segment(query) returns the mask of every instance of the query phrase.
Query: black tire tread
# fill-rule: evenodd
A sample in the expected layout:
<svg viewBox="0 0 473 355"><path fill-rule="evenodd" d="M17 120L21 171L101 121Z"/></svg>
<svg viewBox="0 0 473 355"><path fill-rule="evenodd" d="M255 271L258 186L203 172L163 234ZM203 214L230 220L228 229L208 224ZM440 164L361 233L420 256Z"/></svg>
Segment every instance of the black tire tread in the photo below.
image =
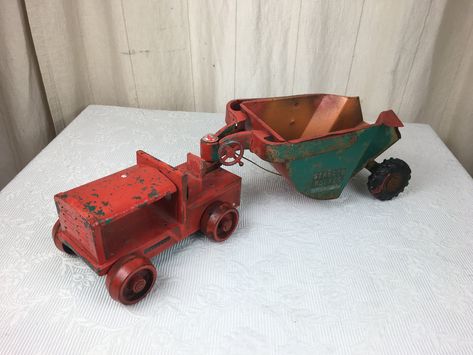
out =
<svg viewBox="0 0 473 355"><path fill-rule="evenodd" d="M386 159L376 167L372 173L368 178L367 186L371 194L376 198L383 201L390 200L395 197L396 197L408 186L411 175L411 170L408 164L402 160L397 158L390 158ZM403 178L403 182L399 189L395 191L391 192L383 190L378 193L374 192L383 182L388 174L393 173L393 172L400 173Z"/></svg>

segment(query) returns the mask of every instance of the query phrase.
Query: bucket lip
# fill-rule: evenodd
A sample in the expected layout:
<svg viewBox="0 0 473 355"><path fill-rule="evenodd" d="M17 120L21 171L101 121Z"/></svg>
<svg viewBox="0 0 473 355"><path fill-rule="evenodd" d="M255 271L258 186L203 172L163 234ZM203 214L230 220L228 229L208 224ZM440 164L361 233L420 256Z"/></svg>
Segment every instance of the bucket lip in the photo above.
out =
<svg viewBox="0 0 473 355"><path fill-rule="evenodd" d="M310 94L288 95L282 96L278 96L262 98L257 98L241 99L238 101L242 100L240 104L244 104L250 102L256 102L273 101L288 100L298 98L303 98L321 96L330 96L342 98L353 99L358 99L359 101L359 96L352 96L342 95L327 93L310 93ZM231 100L234 101L236 100Z"/></svg>
<svg viewBox="0 0 473 355"><path fill-rule="evenodd" d="M364 124L359 125L353 128L332 132L319 136L304 138L299 138L288 140L285 139L268 125L268 124L256 115L247 105L249 103L261 103L273 101L280 101L297 99L302 98L317 97L321 97L329 96L342 98L359 100L359 96L350 96L333 94L323 93L313 93L311 94L307 94L283 96L271 97L266 98L244 99L239 103L240 107L253 119L257 120L278 142L282 143L286 142L293 143L298 143L333 136L345 134L367 128L376 124L371 124L363 121Z"/></svg>

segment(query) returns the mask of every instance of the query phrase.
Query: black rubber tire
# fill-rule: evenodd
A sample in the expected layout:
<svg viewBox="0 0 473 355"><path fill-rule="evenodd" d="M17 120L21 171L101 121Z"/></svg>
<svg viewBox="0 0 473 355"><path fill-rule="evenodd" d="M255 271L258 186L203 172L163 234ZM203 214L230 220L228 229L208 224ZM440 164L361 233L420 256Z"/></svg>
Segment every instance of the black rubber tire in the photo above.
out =
<svg viewBox="0 0 473 355"><path fill-rule="evenodd" d="M368 189L373 196L378 199L383 201L390 200L400 194L408 184L411 177L411 170L408 164L403 161L403 160L395 158L391 158L385 160L372 169L371 170L372 174L368 178L368 184L367 182Z"/></svg>

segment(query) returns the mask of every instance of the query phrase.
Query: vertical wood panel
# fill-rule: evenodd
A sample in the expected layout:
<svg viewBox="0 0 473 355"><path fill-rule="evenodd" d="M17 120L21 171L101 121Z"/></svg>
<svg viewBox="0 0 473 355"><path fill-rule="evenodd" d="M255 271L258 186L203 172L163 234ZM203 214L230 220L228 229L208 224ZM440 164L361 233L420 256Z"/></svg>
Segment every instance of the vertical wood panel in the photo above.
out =
<svg viewBox="0 0 473 355"><path fill-rule="evenodd" d="M471 87L473 82L473 51L470 49L473 48L473 30L470 30L469 39L466 43L464 55L459 65L454 84L451 90L449 99L447 103L447 109L443 113L442 122L448 122L448 132L446 135L446 143L460 161L469 172L473 175L473 146L472 142L473 132L473 104L472 91ZM470 14L470 19L473 14Z"/></svg>
<svg viewBox="0 0 473 355"><path fill-rule="evenodd" d="M130 106L136 105L136 96L130 64L119 52L127 51L126 34L120 8L114 0L100 1L86 0L78 2L66 2L59 0L40 2L26 0L26 6L31 30L47 96L56 129L60 131L88 104L95 103Z"/></svg>
<svg viewBox="0 0 473 355"><path fill-rule="evenodd" d="M203 0L191 0L189 4L190 35L192 54L192 62L196 108L197 111L218 112L224 112L226 103L234 97L235 47L235 34L236 0L227 1Z"/></svg>
<svg viewBox="0 0 473 355"><path fill-rule="evenodd" d="M191 66L187 2L183 0L176 1L170 0L123 0L123 8L130 49L129 53L123 54L131 56L131 61L138 94L138 100L141 107L175 110L194 110L193 82Z"/></svg>
<svg viewBox="0 0 473 355"><path fill-rule="evenodd" d="M88 77L87 72L87 66L85 60L85 54L81 45L76 42L78 25L76 16L70 17L67 6L60 0L53 0L42 3L32 0L25 1L30 26L37 56L56 132L61 131L92 99Z"/></svg>
<svg viewBox="0 0 473 355"><path fill-rule="evenodd" d="M473 31L470 30L469 40L466 46L466 50L458 69L454 84L451 90L450 97L446 110L443 113L442 121L450 122L448 133L446 137L447 144L452 151L469 172L473 175L473 146L472 142L473 132L473 102L471 85L473 82L473 51L470 49L473 48Z"/></svg>
<svg viewBox="0 0 473 355"><path fill-rule="evenodd" d="M458 82L458 69L465 54L472 51L468 43L468 38L472 31L473 3L468 0L446 1L435 0L433 4L420 45L418 50L404 95L400 113L406 120L429 123L442 138L446 138L449 128L452 123L451 118L453 107L447 103Z"/></svg>
<svg viewBox="0 0 473 355"><path fill-rule="evenodd" d="M291 95L294 69L300 5L300 1L286 0L274 1L276 0L262 1L243 0L237 2L237 24L235 90L236 97L249 97L287 95Z"/></svg>
<svg viewBox="0 0 473 355"><path fill-rule="evenodd" d="M312 92L344 94L351 64L364 0L345 0L323 1L303 0L300 20L295 73L294 80L294 93L308 93Z"/></svg>
<svg viewBox="0 0 473 355"><path fill-rule="evenodd" d="M347 94L360 96L365 119L371 121L375 120L381 111L390 108L398 110L409 73L424 26L424 22L429 11L431 1L425 0L382 1L376 0L366 0L364 6L354 57L347 87Z"/></svg>
<svg viewBox="0 0 473 355"><path fill-rule="evenodd" d="M411 110L417 115L416 120L422 122L429 123L437 132L460 161L471 174L473 173L472 141L473 131L473 104L471 84L473 80L473 17L473 2L465 0L452 1L442 2L442 6L435 7L435 30L421 42L425 45L416 59L416 68L424 68L419 73L429 72L425 80L421 80L418 75L411 77L404 102L405 110Z"/></svg>
<svg viewBox="0 0 473 355"><path fill-rule="evenodd" d="M71 9L77 17L81 48L84 52L88 79L93 98L93 103L128 106L138 106L137 96L130 60L122 54L128 52L127 36L121 8L116 0L101 1L89 0L83 0L73 3L76 7Z"/></svg>

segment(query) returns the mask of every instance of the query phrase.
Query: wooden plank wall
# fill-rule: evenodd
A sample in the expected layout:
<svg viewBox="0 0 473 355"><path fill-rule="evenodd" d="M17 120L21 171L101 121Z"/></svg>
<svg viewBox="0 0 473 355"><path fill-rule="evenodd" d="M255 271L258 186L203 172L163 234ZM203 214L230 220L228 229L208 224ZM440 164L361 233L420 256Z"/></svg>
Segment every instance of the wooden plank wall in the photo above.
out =
<svg viewBox="0 0 473 355"><path fill-rule="evenodd" d="M392 108L406 121L429 122L445 140L451 137L452 117L473 111L473 100L463 100L458 111L459 97L468 97L464 92L469 89L461 75L470 75L469 82L473 81L471 48L472 36L473 1L467 0L122 0L40 1L26 0L29 21L47 95L57 130L61 130L87 105L92 103L175 110L223 112L227 101L235 97L257 97L314 92L327 92L360 96L366 120L375 120L381 110Z"/></svg>

